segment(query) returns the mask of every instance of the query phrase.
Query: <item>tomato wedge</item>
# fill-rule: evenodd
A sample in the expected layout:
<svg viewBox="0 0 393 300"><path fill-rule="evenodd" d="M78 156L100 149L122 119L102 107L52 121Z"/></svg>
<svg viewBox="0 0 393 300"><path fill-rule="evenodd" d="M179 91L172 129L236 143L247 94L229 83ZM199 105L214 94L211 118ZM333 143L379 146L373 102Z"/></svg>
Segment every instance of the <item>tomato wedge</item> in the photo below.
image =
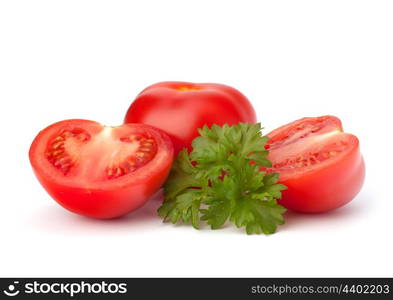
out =
<svg viewBox="0 0 393 300"><path fill-rule="evenodd" d="M127 124L117 127L104 126L94 121L74 119L62 121L49 126L38 134L31 146L29 154L30 161L37 178L50 195L63 207L77 214L97 218L112 218L121 216L142 206L160 187L164 182L169 172L173 159L173 146L169 137L160 130L148 125L138 124Z"/></svg>
<svg viewBox="0 0 393 300"><path fill-rule="evenodd" d="M284 191L280 204L291 210L308 213L325 212L342 206L351 201L358 193L363 185L365 174L365 164L359 149L359 142L356 136L343 132L341 121L337 117L331 116L321 116L323 117L303 118L283 126L267 134L270 138L268 144L269 158L274 166L269 170L280 173L280 183L284 184L289 188Z"/></svg>

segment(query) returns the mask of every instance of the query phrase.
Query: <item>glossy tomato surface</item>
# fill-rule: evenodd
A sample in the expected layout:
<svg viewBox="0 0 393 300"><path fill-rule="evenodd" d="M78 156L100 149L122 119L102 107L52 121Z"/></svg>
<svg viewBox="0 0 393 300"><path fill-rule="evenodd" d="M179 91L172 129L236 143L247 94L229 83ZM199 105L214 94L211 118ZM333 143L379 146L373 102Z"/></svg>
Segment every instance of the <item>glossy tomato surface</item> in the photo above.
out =
<svg viewBox="0 0 393 300"><path fill-rule="evenodd" d="M206 125L210 126L214 124L222 125L226 123L232 125L242 122L255 123L256 119L255 112L251 104L246 97L234 88L220 84L205 83L171 82L161 82L148 87L139 94L129 108L125 118L125 123L140 123L152 125L163 130L170 135L174 144L176 154L185 147L191 150L191 143L194 138L198 136L197 129Z"/></svg>
<svg viewBox="0 0 393 300"><path fill-rule="evenodd" d="M121 216L142 206L152 194L156 192L164 182L169 172L173 159L173 146L169 137L163 132L148 125L138 124L127 124L117 127L104 126L94 121L82 120L66 120L54 124L41 131L32 143L29 154L30 161L37 178L49 194L61 205L72 212L89 217L100 218L112 218Z"/></svg>
<svg viewBox="0 0 393 300"><path fill-rule="evenodd" d="M340 207L351 201L358 193L363 185L365 174L365 164L359 148L359 142L356 136L343 132L341 121L332 115L312 118L304 118L285 125L267 134L270 138L268 146L269 152L269 157L273 165L272 171L280 173L280 183L284 184L289 188L284 191L280 204L294 211L310 213L325 212Z"/></svg>

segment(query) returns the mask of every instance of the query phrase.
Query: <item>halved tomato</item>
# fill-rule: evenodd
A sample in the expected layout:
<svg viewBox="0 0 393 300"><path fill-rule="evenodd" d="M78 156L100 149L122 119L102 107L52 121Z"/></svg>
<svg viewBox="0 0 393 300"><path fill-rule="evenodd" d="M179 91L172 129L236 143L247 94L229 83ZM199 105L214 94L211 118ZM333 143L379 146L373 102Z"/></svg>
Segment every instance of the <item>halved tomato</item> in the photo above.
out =
<svg viewBox="0 0 393 300"><path fill-rule="evenodd" d="M127 124L117 127L104 126L94 121L82 120L66 120L54 124L41 131L32 143L29 154L31 164L39 181L51 196L62 206L75 213L96 218L113 218L123 215L140 207L157 191L164 182L169 172L173 159L173 146L169 137L161 131L149 125L137 124Z"/></svg>
<svg viewBox="0 0 393 300"><path fill-rule="evenodd" d="M312 118L304 118L285 125L267 134L270 138L268 144L269 158L274 166L269 170L280 173L280 183L285 184L288 188L283 194L280 204L292 210L311 213L328 211L339 207L351 201L358 193L363 185L365 174L365 164L359 149L359 142L356 136L343 132L341 121L332 115Z"/></svg>

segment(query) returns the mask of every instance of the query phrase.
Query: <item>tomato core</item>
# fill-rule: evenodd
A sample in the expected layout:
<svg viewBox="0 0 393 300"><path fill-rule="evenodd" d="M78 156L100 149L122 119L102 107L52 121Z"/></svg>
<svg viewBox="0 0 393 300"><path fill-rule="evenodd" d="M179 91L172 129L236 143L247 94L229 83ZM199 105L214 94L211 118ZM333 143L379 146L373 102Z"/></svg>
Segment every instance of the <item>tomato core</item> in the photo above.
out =
<svg viewBox="0 0 393 300"><path fill-rule="evenodd" d="M328 145L324 145L318 148L317 147L318 151L313 150L293 156L277 162L273 163L273 168L278 169L288 169L304 167L309 167L327 160L340 154L347 148L348 144L345 140L341 140Z"/></svg>
<svg viewBox="0 0 393 300"><path fill-rule="evenodd" d="M153 138L145 134L136 133L124 135L113 134L115 127L111 127L105 126L101 132L92 137L89 133L82 129L76 128L69 130L64 130L59 132L49 140L45 155L49 162L57 169L65 175L73 173L73 176L83 175L86 168L82 169L78 162L82 160L85 162L91 160L92 157L96 158L95 165L95 169L100 171L94 176L104 179L114 179L125 175L135 171L145 165L154 158L157 152L157 144Z"/></svg>
<svg viewBox="0 0 393 300"><path fill-rule="evenodd" d="M285 170L293 170L298 168L311 167L324 162L343 153L348 147L348 136L341 131L341 128L336 125L332 126L331 120L324 118L319 118L310 122L304 121L288 128L270 140L266 148L270 151L270 158L273 163L273 168L279 172Z"/></svg>

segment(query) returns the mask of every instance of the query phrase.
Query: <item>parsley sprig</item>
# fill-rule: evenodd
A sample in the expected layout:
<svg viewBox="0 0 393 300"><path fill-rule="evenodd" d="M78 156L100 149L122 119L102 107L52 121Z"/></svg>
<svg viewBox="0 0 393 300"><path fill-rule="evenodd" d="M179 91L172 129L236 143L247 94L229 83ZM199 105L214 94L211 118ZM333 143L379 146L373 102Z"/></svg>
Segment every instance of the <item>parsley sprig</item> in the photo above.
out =
<svg viewBox="0 0 393 300"><path fill-rule="evenodd" d="M231 126L226 125L222 126L214 125L210 128L206 126L199 130L200 136L194 139L192 145L194 150L189 154L185 148L179 154L173 165L170 175L164 187L165 202L158 210L159 216L163 217L164 221L191 223L194 228L199 229L201 221L205 221L213 229L221 228L228 220L234 223L238 227L245 227L247 234L270 234L276 231L277 225L284 224L283 215L286 209L277 203L277 199L281 198L281 191L287 188L283 184L277 184L278 178L278 173L267 173L259 169L263 166L271 168L271 163L267 158L268 152L264 147L269 137L262 136L260 124L238 123L240 124Z"/></svg>

